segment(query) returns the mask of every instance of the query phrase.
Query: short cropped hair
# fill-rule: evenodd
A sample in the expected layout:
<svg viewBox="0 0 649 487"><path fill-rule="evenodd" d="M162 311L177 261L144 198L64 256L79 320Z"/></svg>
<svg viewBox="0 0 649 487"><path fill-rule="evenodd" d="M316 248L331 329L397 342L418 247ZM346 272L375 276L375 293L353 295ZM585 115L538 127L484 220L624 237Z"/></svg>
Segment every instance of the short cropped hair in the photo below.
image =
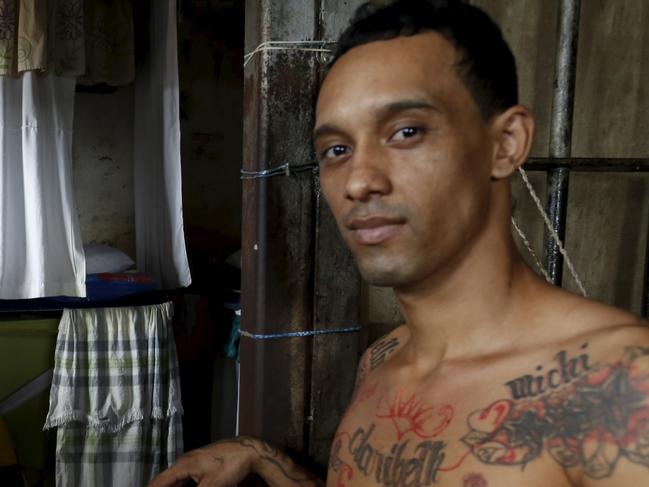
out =
<svg viewBox="0 0 649 487"><path fill-rule="evenodd" d="M439 33L454 45L459 55L457 66L459 75L478 107L482 117L486 120L518 103L518 86L515 59L499 28L485 12L460 0L372 0L358 7L349 27L341 34L330 68L343 55L352 48L371 42L432 31Z"/></svg>

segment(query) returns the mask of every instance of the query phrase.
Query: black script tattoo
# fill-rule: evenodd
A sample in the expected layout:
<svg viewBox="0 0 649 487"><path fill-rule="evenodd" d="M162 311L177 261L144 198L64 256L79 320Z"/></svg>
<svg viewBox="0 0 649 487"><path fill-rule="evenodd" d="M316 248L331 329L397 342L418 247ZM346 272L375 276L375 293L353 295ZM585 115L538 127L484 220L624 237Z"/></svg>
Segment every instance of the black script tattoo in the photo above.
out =
<svg viewBox="0 0 649 487"><path fill-rule="evenodd" d="M625 458L631 462L649 467L649 348L633 346L626 348L621 360L611 364L600 364L591 367L583 356L567 361L563 355L557 359L559 372L553 375L561 377L562 387L551 387L543 394L522 395L525 399L515 401L503 399L471 414L468 420L470 431L462 439L475 457L487 464L524 466L539 457L544 449L564 468L579 467L586 476L596 479L610 477L619 461Z"/></svg>
<svg viewBox="0 0 649 487"><path fill-rule="evenodd" d="M510 390L512 398L516 400L528 397L532 397L540 395L552 389L557 389L562 386L568 384L579 377L584 373L590 370L589 359L588 354L584 353L578 357L568 360L566 351L561 351L555 355L556 367L551 369L547 373L543 373L543 366L540 365L536 367L537 375L524 375L506 383ZM586 342L581 348L586 349L588 345Z"/></svg>
<svg viewBox="0 0 649 487"><path fill-rule="evenodd" d="M422 441L416 444L413 443L414 448L410 448L410 440L400 442L392 444L388 453L382 452L372 444L372 436L376 426L372 424L366 429L359 427L351 437L348 446L348 450L358 471L368 477L374 477L377 484L392 487L416 487L430 485L437 481L437 474L445 457L444 449L446 445L441 441ZM339 461L340 443L334 449L334 461Z"/></svg>
<svg viewBox="0 0 649 487"><path fill-rule="evenodd" d="M354 471L352 467L340 458L340 452L343 443L340 438L336 437L332 449L329 459L328 468L338 476L336 485L339 487L345 487L345 480L349 480L353 479Z"/></svg>
<svg viewBox="0 0 649 487"><path fill-rule="evenodd" d="M375 369L383 363L389 355L395 351L399 344L399 340L395 337L388 339L383 339L379 341L371 347L370 354L370 362L371 370Z"/></svg>
<svg viewBox="0 0 649 487"><path fill-rule="evenodd" d="M304 487L311 486L324 487L325 482L316 476L306 471L296 471L290 472L286 469L294 464L291 458L281 449L264 441L260 440L256 441L250 438L241 438L236 441L242 446L253 449L258 455L260 460L270 463L290 482Z"/></svg>

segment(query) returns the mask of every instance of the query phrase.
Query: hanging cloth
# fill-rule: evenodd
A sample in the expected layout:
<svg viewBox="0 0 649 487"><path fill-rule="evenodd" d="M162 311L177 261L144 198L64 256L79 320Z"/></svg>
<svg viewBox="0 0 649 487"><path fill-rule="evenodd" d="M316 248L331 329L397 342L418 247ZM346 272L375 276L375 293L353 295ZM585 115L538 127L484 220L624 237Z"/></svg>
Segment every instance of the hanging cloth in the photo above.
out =
<svg viewBox="0 0 649 487"><path fill-rule="evenodd" d="M134 180L136 235L136 261L138 269L154 276L162 288L169 289L189 286L191 278L186 252L183 224L180 144L179 91L175 0L160 0L149 11L149 46L153 46L147 54L146 60L137 73L135 85L134 154L135 176Z"/></svg>
<svg viewBox="0 0 649 487"><path fill-rule="evenodd" d="M21 78L0 77L0 114L2 122L0 126L0 299L23 299L62 295L85 297L85 262L73 194L71 166L74 91L75 79L26 72Z"/></svg>
<svg viewBox="0 0 649 487"><path fill-rule="evenodd" d="M77 79L79 84L88 85L103 83L114 86L124 85L132 82L135 77L134 33L133 24L132 0L113 0L108 2L104 1L85 1L84 9L85 61L86 65L85 74Z"/></svg>
<svg viewBox="0 0 649 487"><path fill-rule="evenodd" d="M28 71L46 72L68 77L75 77L85 72L84 13L82 1L76 0L0 0L0 75L16 76Z"/></svg>
<svg viewBox="0 0 649 487"><path fill-rule="evenodd" d="M81 84L96 84L123 85L133 81L135 72L134 63L134 41L132 5L131 0L94 1L72 0L0 0L0 75L16 77L27 71L35 71L67 77L78 77Z"/></svg>
<svg viewBox="0 0 649 487"><path fill-rule="evenodd" d="M56 483L58 487L97 486L145 486L153 477L173 463L182 452L182 410L178 366L171 322L172 304L113 308L64 310L59 329L55 353L55 363L49 409L44 429L57 427L56 466Z"/></svg>

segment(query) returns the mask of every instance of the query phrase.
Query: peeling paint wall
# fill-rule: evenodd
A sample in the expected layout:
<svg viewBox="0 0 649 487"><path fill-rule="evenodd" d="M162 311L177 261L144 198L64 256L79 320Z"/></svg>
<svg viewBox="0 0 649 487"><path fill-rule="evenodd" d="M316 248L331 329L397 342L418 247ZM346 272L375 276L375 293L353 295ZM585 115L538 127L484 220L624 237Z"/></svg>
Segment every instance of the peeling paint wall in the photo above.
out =
<svg viewBox="0 0 649 487"><path fill-rule="evenodd" d="M135 253L133 187L133 89L129 85L109 94L77 93L75 99L73 150L73 171L75 196L79 217L83 243L101 243L113 246L134 257Z"/></svg>
<svg viewBox="0 0 649 487"><path fill-rule="evenodd" d="M186 221L205 230L239 239L241 230L241 186L239 178L242 157L243 49L243 4L226 0L212 2L191 0L183 3L183 11L179 29L179 64L181 91L181 122L183 173L183 196Z"/></svg>

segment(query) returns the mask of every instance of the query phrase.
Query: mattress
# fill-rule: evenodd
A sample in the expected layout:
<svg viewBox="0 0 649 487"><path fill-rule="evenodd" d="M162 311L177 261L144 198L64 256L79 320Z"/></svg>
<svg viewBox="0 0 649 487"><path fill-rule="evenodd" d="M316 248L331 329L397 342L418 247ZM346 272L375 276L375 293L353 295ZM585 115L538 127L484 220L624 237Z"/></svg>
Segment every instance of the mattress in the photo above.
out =
<svg viewBox="0 0 649 487"><path fill-rule="evenodd" d="M166 300L161 293L156 291L156 284L154 279L147 274L129 272L125 273L110 273L90 274L86 276L86 298L62 296L21 300L0 300L0 312L19 312L57 310L65 308L120 306L151 304L159 304Z"/></svg>

